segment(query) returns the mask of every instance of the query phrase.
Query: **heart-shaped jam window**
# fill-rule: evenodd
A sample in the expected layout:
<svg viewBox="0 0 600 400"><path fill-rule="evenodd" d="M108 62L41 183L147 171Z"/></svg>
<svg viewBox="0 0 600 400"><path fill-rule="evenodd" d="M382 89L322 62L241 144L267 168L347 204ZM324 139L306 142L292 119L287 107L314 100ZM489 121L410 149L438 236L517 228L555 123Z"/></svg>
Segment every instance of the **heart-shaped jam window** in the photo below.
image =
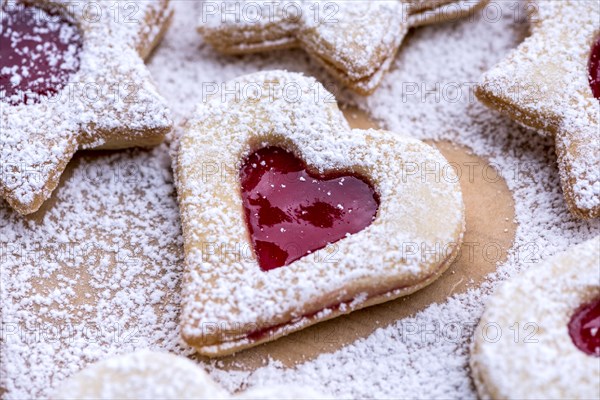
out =
<svg viewBox="0 0 600 400"><path fill-rule="evenodd" d="M568 327L571 338L576 347L586 354L592 355L600 357L600 296L593 301L578 308L570 320Z"/></svg>
<svg viewBox="0 0 600 400"><path fill-rule="evenodd" d="M82 47L82 40L78 28L57 11L48 11L37 7L11 4L2 6L0 14L0 80L0 99L12 105L38 102L43 97L57 94L68 82L71 75L79 70L79 53Z"/></svg>
<svg viewBox="0 0 600 400"><path fill-rule="evenodd" d="M600 99L600 34L594 42L590 56L589 63L589 80L591 89L593 94L595 98Z"/></svg>
<svg viewBox="0 0 600 400"><path fill-rule="evenodd" d="M372 186L358 176L337 174L325 175L315 174L307 170L306 164L291 153L279 147L265 147L251 154L244 162L240 171L242 197L246 219L260 268L265 271L287 265L300 258L339 240L350 234L357 233L371 224L376 216L379 204L378 196Z"/></svg>

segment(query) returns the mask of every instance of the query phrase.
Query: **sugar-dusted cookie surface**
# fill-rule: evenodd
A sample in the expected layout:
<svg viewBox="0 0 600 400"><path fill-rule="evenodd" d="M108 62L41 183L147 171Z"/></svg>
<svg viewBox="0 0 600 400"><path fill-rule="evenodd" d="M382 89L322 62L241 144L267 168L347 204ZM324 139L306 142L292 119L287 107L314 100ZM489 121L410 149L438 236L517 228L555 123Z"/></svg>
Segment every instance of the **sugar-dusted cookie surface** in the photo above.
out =
<svg viewBox="0 0 600 400"><path fill-rule="evenodd" d="M487 3L487 0L466 1L446 0L325 1L294 1L258 3L251 1L230 0L218 3L209 3L204 7L199 30L206 41L219 51L228 54L239 54L296 47L302 47L335 77L350 88L362 94L370 94L377 88L390 66L403 39L411 27L453 20L470 14Z"/></svg>
<svg viewBox="0 0 600 400"><path fill-rule="evenodd" d="M86 367L60 384L52 397L56 399L205 399L223 399L227 397L227 392L221 388L199 367L191 361L183 357L163 352L155 352L147 350L141 350L135 353L113 357Z"/></svg>
<svg viewBox="0 0 600 400"><path fill-rule="evenodd" d="M504 60L484 75L483 79L476 92L479 99L489 106L495 108L524 125L544 133L554 135L563 191L570 210L575 215L581 218L600 217L600 95L595 98L593 76L598 74L598 63L594 64L591 59L600 57L600 45L596 43L600 38L600 2L591 0L556 1L540 0L533 3L530 14L532 34ZM590 70L595 64L595 71Z"/></svg>
<svg viewBox="0 0 600 400"><path fill-rule="evenodd" d="M186 273L183 290L182 333L185 340L202 354L212 356L223 355L280 337L323 320L412 293L433 281L447 268L459 249L464 230L464 210L460 186L455 176L445 174L447 162L437 150L417 140L378 130L350 130L332 95L313 79L281 70L245 76L225 84L220 94L201 105L183 133L176 158L175 169L184 238ZM260 241L272 250L270 254L290 254L312 237L305 238L293 223L319 218L310 228L321 227L323 233L361 207L363 202L354 203L349 199L356 194L349 186L353 178L359 178L374 189L377 206L375 217L364 226L332 241L273 268L264 268ZM251 186L263 185L257 195L246 200L246 171L270 166L275 156L247 163L260 151L274 146L305 162L310 176L288 173L286 182L253 180ZM338 185L325 190L317 203L307 194L289 191L294 187L318 184L316 176L339 180ZM345 191L347 197L327 208L327 199ZM289 207L274 204L277 196L287 196ZM261 203L266 206L256 212L246 206ZM282 238L287 245L277 247L274 243Z"/></svg>
<svg viewBox="0 0 600 400"><path fill-rule="evenodd" d="M600 304L600 236L542 262L506 283L489 299L476 331L471 353L471 370L479 393L482 398L596 398L600 392Z"/></svg>
<svg viewBox="0 0 600 400"><path fill-rule="evenodd" d="M167 0L133 1L127 3L51 1L16 2L1 0L2 22L0 64L0 157L3 166L0 175L0 196L19 212L25 214L36 211L53 191L67 163L77 149L111 149L138 146L150 146L159 143L172 126L164 99L159 95L143 60L157 44L165 31L172 13Z"/></svg>
<svg viewBox="0 0 600 400"><path fill-rule="evenodd" d="M51 398L58 399L103 399L107 400L120 399L259 399L323 399L328 398L306 387L273 386L269 387L257 387L233 396L211 379L209 375L189 359L164 352L155 352L147 350L142 350L137 352L110 358L87 367L62 383Z"/></svg>

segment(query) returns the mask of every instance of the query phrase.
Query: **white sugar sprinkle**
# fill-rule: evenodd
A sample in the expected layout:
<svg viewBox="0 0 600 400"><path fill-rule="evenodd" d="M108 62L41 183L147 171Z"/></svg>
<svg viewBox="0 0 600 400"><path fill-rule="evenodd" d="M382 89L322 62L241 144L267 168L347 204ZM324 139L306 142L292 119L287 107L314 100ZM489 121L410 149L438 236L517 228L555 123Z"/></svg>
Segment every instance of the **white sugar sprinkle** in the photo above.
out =
<svg viewBox="0 0 600 400"><path fill-rule="evenodd" d="M89 363L139 348L159 349L187 355L192 351L179 340L178 323L182 252L179 221L167 145L152 149L81 155L74 163L74 174L65 177L40 222L18 216L4 203L0 204L0 312L4 337L0 345L0 387L8 391L2 398L46 397L53 387ZM480 18L418 29L405 42L381 88L369 99L361 99L341 90L336 96L370 111L388 129L405 131L419 138L447 139L472 148L475 154L486 156L501 171L514 195L518 228L515 242L508 259L485 284L382 328L363 339L290 369L272 360L254 371L225 371L218 362L204 363L213 378L230 391L275 384L305 384L320 392L341 397L382 398L475 398L467 368L470 330L464 330L457 340L447 341L402 336L402 329L410 324L429 326L455 321L476 322L482 312L482 302L498 283L533 264L521 257L528 245L537 248L536 258L544 258L600 233L599 221L580 222L569 215L561 191L552 140L538 136L477 103L468 91L482 74L518 44L527 32L525 23L513 20L513 2L500 2L503 17L494 22ZM203 97L202 83L220 83L243 74L264 69L284 68L313 75L326 82L332 79L312 63L301 50L235 58L218 55L194 31L202 3L175 0L176 16L169 33L149 65L159 91L167 98L178 122L189 116ZM422 99L421 83L433 88L439 81L441 89L458 83L462 96L456 101L436 101L435 95ZM42 335L39 327L61 328L62 338L49 330ZM406 87L418 90L412 96Z"/></svg>

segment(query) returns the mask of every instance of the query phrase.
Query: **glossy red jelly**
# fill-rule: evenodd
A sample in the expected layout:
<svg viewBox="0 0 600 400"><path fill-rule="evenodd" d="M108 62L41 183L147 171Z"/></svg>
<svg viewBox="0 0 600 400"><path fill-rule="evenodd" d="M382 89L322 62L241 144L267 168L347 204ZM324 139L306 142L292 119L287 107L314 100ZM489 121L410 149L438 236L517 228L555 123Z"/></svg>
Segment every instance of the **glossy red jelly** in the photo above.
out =
<svg viewBox="0 0 600 400"><path fill-rule="evenodd" d="M587 354L600 357L600 296L593 301L580 307L573 315L568 325L569 333L573 342L578 349Z"/></svg>
<svg viewBox="0 0 600 400"><path fill-rule="evenodd" d="M240 171L242 197L248 226L260 267L265 271L287 265L296 260L343 238L348 234L352 234L360 231L372 223L378 210L378 198L373 188L361 178L350 175L317 175L307 171L305 163L286 150L276 147L267 147L253 153L245 161Z"/></svg>
<svg viewBox="0 0 600 400"><path fill-rule="evenodd" d="M591 89L593 94L595 98L600 99L600 36L598 36L593 44L591 53L589 61L589 80Z"/></svg>
<svg viewBox="0 0 600 400"><path fill-rule="evenodd" d="M66 85L71 75L79 69L79 55L82 45L82 40L77 27L57 12L44 10L37 7L11 4L3 6L0 11L0 99L13 105L39 102L42 97L55 95Z"/></svg>

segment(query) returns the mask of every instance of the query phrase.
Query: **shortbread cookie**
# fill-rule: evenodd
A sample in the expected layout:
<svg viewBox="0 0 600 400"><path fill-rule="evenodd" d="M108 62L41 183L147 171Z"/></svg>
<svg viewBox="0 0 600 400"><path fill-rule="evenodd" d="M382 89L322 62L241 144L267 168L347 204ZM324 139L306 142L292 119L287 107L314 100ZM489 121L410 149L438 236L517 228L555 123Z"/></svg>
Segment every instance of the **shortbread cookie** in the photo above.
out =
<svg viewBox="0 0 600 400"><path fill-rule="evenodd" d="M485 4L487 0L466 1L448 0L411 0L357 1L292 1L259 3L250 1L230 0L218 3L207 3L204 8L199 31L208 43L221 52L228 54L240 54L287 48L302 47L340 81L352 89L362 94L370 94L377 88L408 31L412 27L457 19L468 15Z"/></svg>
<svg viewBox="0 0 600 400"><path fill-rule="evenodd" d="M110 358L92 365L75 374L60 385L53 398L58 399L222 399L228 397L227 392L218 386L206 373L190 360L172 354L144 350L134 353Z"/></svg>
<svg viewBox="0 0 600 400"><path fill-rule="evenodd" d="M281 70L249 75L223 85L221 92L199 108L182 135L175 166L184 238L186 273L183 290L182 333L185 340L203 355L219 356L275 339L323 320L412 293L433 281L449 266L459 248L464 230L464 210L460 186L456 177L442 176L448 163L437 150L417 140L389 132L373 130L351 130L331 95L314 79Z"/></svg>
<svg viewBox="0 0 600 400"><path fill-rule="evenodd" d="M25 214L36 211L57 185L63 169L77 149L112 149L136 146L151 146L160 143L172 125L164 99L158 94L143 60L158 42L167 27L171 14L167 0L135 1L120 3L83 1L75 2L64 0L19 2L0 0L2 25L0 36L0 196L19 212Z"/></svg>
<svg viewBox="0 0 600 400"><path fill-rule="evenodd" d="M471 357L471 370L479 393L482 398L502 399L507 398L561 398L597 398L600 394L600 248L600 236L574 247L535 266L505 284L490 298L476 331Z"/></svg>
<svg viewBox="0 0 600 400"><path fill-rule="evenodd" d="M304 387L276 386L266 388L254 388L233 397L211 379L206 372L189 359L171 354L146 350L142 350L135 353L114 357L87 367L62 383L52 398L57 400L62 399L207 399L321 399L328 398Z"/></svg>
<svg viewBox="0 0 600 400"><path fill-rule="evenodd" d="M526 126L541 132L554 135L563 191L570 211L579 218L600 217L600 65L598 61L600 57L600 3L592 0L553 1L541 0L534 4L530 15L532 34L504 60L485 75L476 92L480 100Z"/></svg>

